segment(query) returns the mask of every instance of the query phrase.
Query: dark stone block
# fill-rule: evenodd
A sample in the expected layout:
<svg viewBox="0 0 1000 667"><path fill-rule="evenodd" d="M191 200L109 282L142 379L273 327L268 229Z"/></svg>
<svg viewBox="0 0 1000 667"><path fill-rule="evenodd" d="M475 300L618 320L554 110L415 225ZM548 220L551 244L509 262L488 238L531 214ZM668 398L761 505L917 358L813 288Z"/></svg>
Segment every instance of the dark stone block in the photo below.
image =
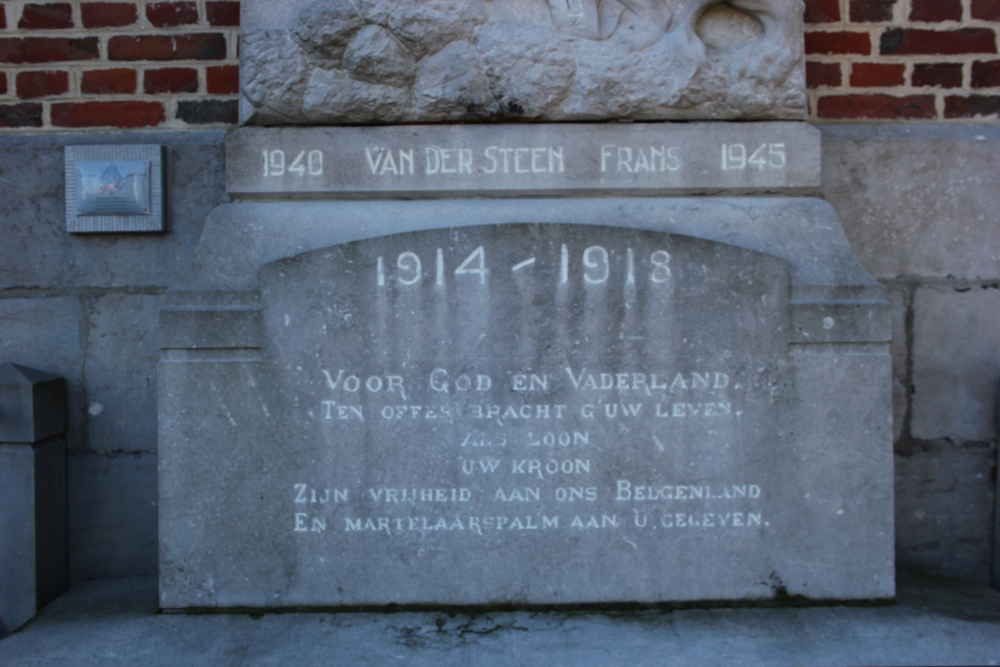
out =
<svg viewBox="0 0 1000 667"><path fill-rule="evenodd" d="M63 378L11 363L0 364L0 637L16 629L67 588L67 538L65 441L60 436L65 430L66 404Z"/></svg>
<svg viewBox="0 0 1000 667"><path fill-rule="evenodd" d="M87 579L155 575L157 552L157 456L147 453L113 455L97 454L75 455L68 457L68 484L70 533L70 580L73 584Z"/></svg>
<svg viewBox="0 0 1000 667"><path fill-rule="evenodd" d="M193 125L198 125L222 123L235 125L238 121L238 104L236 100L199 100L197 101L182 101L178 103L177 118Z"/></svg>
<svg viewBox="0 0 1000 667"><path fill-rule="evenodd" d="M0 442L13 443L34 443L65 432L66 424L66 392L64 378L13 363L0 364Z"/></svg>

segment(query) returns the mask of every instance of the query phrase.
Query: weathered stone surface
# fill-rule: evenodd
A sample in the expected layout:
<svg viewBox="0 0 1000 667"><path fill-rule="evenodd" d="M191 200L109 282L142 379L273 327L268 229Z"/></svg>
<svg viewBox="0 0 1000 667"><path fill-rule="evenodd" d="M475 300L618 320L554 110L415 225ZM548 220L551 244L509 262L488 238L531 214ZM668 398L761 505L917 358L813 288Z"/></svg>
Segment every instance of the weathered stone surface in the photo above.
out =
<svg viewBox="0 0 1000 667"><path fill-rule="evenodd" d="M1000 226L996 222L1000 199L994 186L998 177L996 156L1000 150L1000 128L983 124L971 127L918 125L827 125L823 127L823 195L839 211L849 238L866 268L879 279L911 276L1000 279Z"/></svg>
<svg viewBox="0 0 1000 667"><path fill-rule="evenodd" d="M489 79L490 93L507 115L515 116L540 117L553 109L568 95L576 70L576 55L569 40L562 36L552 39L552 34L540 27L519 25L515 30L510 23L491 23L479 29L475 35L474 46Z"/></svg>
<svg viewBox="0 0 1000 667"><path fill-rule="evenodd" d="M372 83L381 83L396 87L408 87L415 77L415 62L389 31L379 26L369 25L358 31L349 44L345 53L345 64L353 78Z"/></svg>
<svg viewBox="0 0 1000 667"><path fill-rule="evenodd" d="M301 43L304 51L320 64L326 63L330 66L339 67L350 42L361 28L366 24L353 2L334 2L332 3L313 3L303 8L299 16L299 22L293 32L294 37Z"/></svg>
<svg viewBox="0 0 1000 667"><path fill-rule="evenodd" d="M379 114L389 122L401 119L409 99L408 93L402 89L380 84L373 84L351 78L347 72L336 70L314 69L311 74L304 96L301 101L302 112L315 123L329 123L339 116L349 121L360 123L372 109L377 109Z"/></svg>
<svg viewBox="0 0 1000 667"><path fill-rule="evenodd" d="M199 238L204 220L214 207L229 200L225 192L224 155L224 132L191 132L106 133L0 136L0 180L6 190L2 205L4 228L0 251L0 289L17 288L71 289L82 287L124 287L169 286L190 257ZM82 237L69 234L65 230L63 146L67 145L143 143L167 145L167 234L151 236L112 234ZM50 367L45 361L24 363L44 370ZM56 372L66 377L71 386L78 373ZM0 344L11 339L0 338Z"/></svg>
<svg viewBox="0 0 1000 667"><path fill-rule="evenodd" d="M275 12L262 11L263 0L247 0L244 12L242 49L243 122L251 124L372 123L526 118L542 120L663 119L799 119L805 115L801 4L796 0L739 0L723 7L710 0L628 0L584 0L571 6L560 0L495 0L491 2L456 0L294 0ZM381 105L368 89L349 86L338 94L312 89L310 100L327 99L329 104L319 119L315 105L304 104L303 80L311 80L315 86L344 87L341 77L316 78L307 70L346 71L368 83L400 88L408 102L403 109ZM368 65L359 68L358 50L369 54ZM409 76L415 59L420 76ZM482 87L484 68L491 89Z"/></svg>
<svg viewBox="0 0 1000 667"><path fill-rule="evenodd" d="M822 598L883 597L892 595L891 434L887 308L870 278L857 270L843 239L823 246L800 236L836 232L835 217L815 201L753 202L749 200L657 200L648 208L629 200L453 202L365 203L364 230L351 228L352 204L239 205L220 210L211 221L187 288L169 295L160 371L161 605L207 607L414 603L477 604L767 598L782 593ZM505 224L483 227L483 210L506 223L528 210L592 225ZM773 227L728 228L724 209ZM296 216L272 240L279 210ZM259 321L258 338L247 338L243 320ZM706 239L666 234L688 225ZM241 312L231 325L211 314Z"/></svg>
<svg viewBox="0 0 1000 667"><path fill-rule="evenodd" d="M478 55L468 42L455 41L436 53L422 60L419 64L415 96L416 116L439 121L460 120L469 114L488 107L493 99Z"/></svg>
<svg viewBox="0 0 1000 667"><path fill-rule="evenodd" d="M227 138L227 176L229 193L238 199L340 198L486 196L635 194L804 193L819 187L819 132L803 123L764 123L607 124L597 125L566 124L300 128L241 128ZM342 76L323 72L315 76Z"/></svg>
<svg viewBox="0 0 1000 667"><path fill-rule="evenodd" d="M991 478L996 456L995 450L985 446L973 448L957 448L939 440L922 451L895 457L896 519L896 541L897 563L902 568L972 579L989 583L992 555L991 550L994 498L994 484Z"/></svg>
<svg viewBox="0 0 1000 667"><path fill-rule="evenodd" d="M419 2L400 2L396 0L359 0L358 4L365 19L388 29L416 59L441 51L445 46L457 41L470 41L475 28L486 21L486 10L483 0L423 0Z"/></svg>
<svg viewBox="0 0 1000 667"><path fill-rule="evenodd" d="M56 297L43 299L16 298L0 299L0 358L65 378L67 410L66 433L70 449L82 446L83 416L81 382L83 368L81 334L81 321L82 317L80 300L75 297Z"/></svg>
<svg viewBox="0 0 1000 667"><path fill-rule="evenodd" d="M377 236L440 227L460 227L475 224L501 224L508 221L563 222L570 220L578 224L615 225L696 236L778 256L792 263L792 286L876 285L855 257L839 225L835 210L828 204L817 199L722 198L651 198L537 199L339 202L282 202L226 205L215 210L206 222L206 230L186 274L174 282L177 289L212 292L223 291L238 293L257 290L259 265L305 251Z"/></svg>
<svg viewBox="0 0 1000 667"><path fill-rule="evenodd" d="M306 54L287 31L264 31L241 36L241 51L252 51L256 56L241 63L241 82L240 86L244 101L254 108L261 109L262 115L271 118L273 122L289 122L303 113L303 105L313 70L310 66Z"/></svg>
<svg viewBox="0 0 1000 667"><path fill-rule="evenodd" d="M892 391L893 397L893 443L898 441L903 431L909 405L910 341L906 323L907 315L911 307L909 290L905 287L891 286L886 288L886 297L890 305L892 338L890 348L892 357L893 377Z"/></svg>
<svg viewBox="0 0 1000 667"><path fill-rule="evenodd" d="M128 454L122 455L85 454L68 456L70 584L93 578L155 575L157 548L157 457L153 454Z"/></svg>
<svg viewBox="0 0 1000 667"><path fill-rule="evenodd" d="M153 295L111 294L95 300L90 310L90 332L86 356L87 370L86 378L88 449L95 451L155 451L157 438L156 397L156 366L158 359L157 336L154 324L161 297Z"/></svg>
<svg viewBox="0 0 1000 667"><path fill-rule="evenodd" d="M945 287L922 287L917 290L914 301L914 317L913 350L914 358L911 432L915 438L930 440L948 438L954 441L986 441L997 437L996 414L998 383L1000 376L1000 328L997 323L1000 306L1000 289L977 287L962 291Z"/></svg>

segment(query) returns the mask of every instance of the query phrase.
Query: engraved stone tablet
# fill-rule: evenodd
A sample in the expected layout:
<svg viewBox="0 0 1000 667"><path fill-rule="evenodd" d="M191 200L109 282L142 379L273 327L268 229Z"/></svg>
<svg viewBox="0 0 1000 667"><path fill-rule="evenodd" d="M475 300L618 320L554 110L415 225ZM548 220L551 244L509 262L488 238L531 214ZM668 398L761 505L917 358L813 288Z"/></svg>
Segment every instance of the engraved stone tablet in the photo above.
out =
<svg viewBox="0 0 1000 667"><path fill-rule="evenodd" d="M300 128L242 128L227 137L227 176L229 193L239 199L418 197L442 197L458 194L485 196L636 194L646 195L713 193L799 193L820 188L820 134L804 123L772 122L768 123L684 123L564 124Z"/></svg>
<svg viewBox="0 0 1000 667"><path fill-rule="evenodd" d="M801 0L471 0L243 0L241 30L241 119L246 124L331 124L436 123L460 120L491 121L506 119L564 120L647 119L803 119L806 109Z"/></svg>
<svg viewBox="0 0 1000 667"><path fill-rule="evenodd" d="M891 497L890 475L885 308L879 299L836 303L816 298L831 290L792 290L790 261L717 241L622 227L562 224L508 224L427 230L330 246L268 262L259 271L259 290L186 296L188 305L161 314L161 597L163 607L271 607L410 604L474 605L551 604L771 598L787 594L823 599L892 596Z"/></svg>
<svg viewBox="0 0 1000 667"><path fill-rule="evenodd" d="M88 145L84 146L67 146L65 150L66 172L66 208L68 231L73 232L163 232L163 216L162 147L158 145Z"/></svg>

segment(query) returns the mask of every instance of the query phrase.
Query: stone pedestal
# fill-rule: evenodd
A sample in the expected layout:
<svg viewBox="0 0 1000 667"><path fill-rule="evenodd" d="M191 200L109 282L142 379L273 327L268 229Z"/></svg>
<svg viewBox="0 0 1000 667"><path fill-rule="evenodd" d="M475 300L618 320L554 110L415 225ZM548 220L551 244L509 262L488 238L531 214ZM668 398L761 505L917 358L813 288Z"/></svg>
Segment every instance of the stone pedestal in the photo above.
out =
<svg viewBox="0 0 1000 667"><path fill-rule="evenodd" d="M68 580L67 557L66 489L65 432L65 387L63 378L12 363L0 364L0 637L15 630L33 617L36 612L66 590Z"/></svg>
<svg viewBox="0 0 1000 667"><path fill-rule="evenodd" d="M832 207L817 199L782 197L636 197L405 201L248 202L221 207L211 215L188 276L168 297L160 322L160 602L164 608L309 607L390 605L532 605L804 598L816 600L883 599L894 596L889 325L882 289L856 261Z"/></svg>

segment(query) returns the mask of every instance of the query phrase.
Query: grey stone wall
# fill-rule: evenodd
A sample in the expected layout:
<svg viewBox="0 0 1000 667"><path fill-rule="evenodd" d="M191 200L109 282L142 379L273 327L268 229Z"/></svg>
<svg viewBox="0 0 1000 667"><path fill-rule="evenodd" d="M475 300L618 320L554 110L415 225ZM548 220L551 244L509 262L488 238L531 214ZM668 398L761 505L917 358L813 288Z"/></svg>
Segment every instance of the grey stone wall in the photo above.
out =
<svg viewBox="0 0 1000 667"><path fill-rule="evenodd" d="M1000 188L1000 126L823 126L823 194L838 210L851 243L866 268L887 286L893 311L893 339L897 566L990 581L997 468L997 401L1000 382Z"/></svg>
<svg viewBox="0 0 1000 667"><path fill-rule="evenodd" d="M156 409L157 315L161 296L185 266L199 239L204 219L214 207L229 200L225 192L223 132L143 133L14 136L0 137L0 358L65 376L68 390L68 473L70 580L157 573L157 413ZM64 207L63 146L67 144L122 143L160 143L168 146L167 189L167 234L120 234L70 235L66 230Z"/></svg>
<svg viewBox="0 0 1000 667"><path fill-rule="evenodd" d="M222 132L0 136L0 360L17 362L66 377L69 399L70 580L155 573L157 565L156 412L157 313L161 297L190 259L209 210L226 201ZM893 309L897 559L900 566L988 581L992 556L997 447L996 406L1000 368L1000 181L1000 126L823 125L824 195L838 209L850 240L866 268L888 286ZM64 230L63 144L120 143L162 143L168 147L168 233L148 235L70 235Z"/></svg>

